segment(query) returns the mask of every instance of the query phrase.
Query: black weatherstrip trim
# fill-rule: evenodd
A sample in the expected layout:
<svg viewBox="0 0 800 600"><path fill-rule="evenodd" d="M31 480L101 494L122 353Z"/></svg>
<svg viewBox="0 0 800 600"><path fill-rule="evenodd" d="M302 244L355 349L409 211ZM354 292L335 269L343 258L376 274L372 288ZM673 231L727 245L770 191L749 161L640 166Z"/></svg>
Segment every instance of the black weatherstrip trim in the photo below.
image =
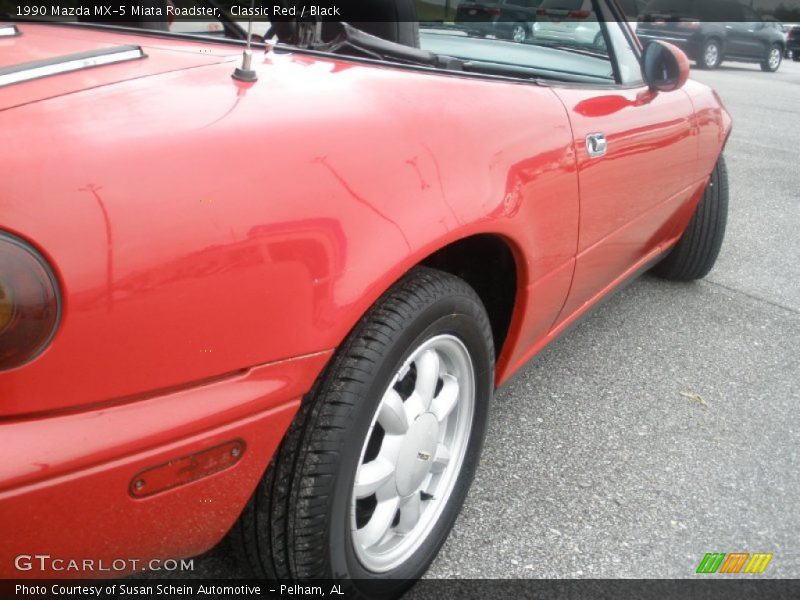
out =
<svg viewBox="0 0 800 600"><path fill-rule="evenodd" d="M59 74L72 72L104 65L130 61L144 58L147 56L139 45L123 45L60 56L48 59L33 61L0 68L0 87L11 84Z"/></svg>

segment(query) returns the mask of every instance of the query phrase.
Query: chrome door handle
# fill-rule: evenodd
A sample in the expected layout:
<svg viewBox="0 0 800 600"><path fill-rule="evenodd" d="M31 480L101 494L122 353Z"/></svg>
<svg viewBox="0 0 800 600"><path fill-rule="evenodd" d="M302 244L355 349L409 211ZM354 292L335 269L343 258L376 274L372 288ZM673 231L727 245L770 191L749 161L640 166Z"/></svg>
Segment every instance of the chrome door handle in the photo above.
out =
<svg viewBox="0 0 800 600"><path fill-rule="evenodd" d="M604 156L607 153L608 145L605 135L602 133L587 134L586 141L586 147L590 158L596 158Z"/></svg>

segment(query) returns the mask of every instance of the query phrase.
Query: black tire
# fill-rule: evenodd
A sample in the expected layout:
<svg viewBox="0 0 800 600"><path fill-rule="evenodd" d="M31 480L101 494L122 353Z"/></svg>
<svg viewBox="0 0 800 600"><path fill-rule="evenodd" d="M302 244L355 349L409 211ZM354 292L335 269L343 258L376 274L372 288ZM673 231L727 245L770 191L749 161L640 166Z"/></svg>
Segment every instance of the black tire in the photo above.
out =
<svg viewBox="0 0 800 600"><path fill-rule="evenodd" d="M664 259L652 269L654 274L665 279L684 281L700 279L708 274L716 262L724 237L727 218L729 192L727 174L724 157L720 155L704 194L689 224L678 242Z"/></svg>
<svg viewBox="0 0 800 600"><path fill-rule="evenodd" d="M700 54L697 58L696 62L698 67L702 69L711 70L716 69L722 63L722 45L719 39L715 38L710 38L705 41Z"/></svg>
<svg viewBox="0 0 800 600"><path fill-rule="evenodd" d="M769 49L765 58L760 64L762 71L769 72L776 72L779 68L782 62L783 56L783 50L779 44L773 44Z"/></svg>
<svg viewBox="0 0 800 600"><path fill-rule="evenodd" d="M256 576L289 580L340 579L348 592L360 595L399 596L426 571L448 534L463 503L476 468L484 436L489 402L494 392L494 353L490 324L481 300L464 281L441 271L418 266L382 296L350 334L306 398L267 471L229 537ZM363 447L380 400L398 368L421 343L443 333L457 337L469 351L474 370L475 398L472 423L463 460L451 493L433 527L413 555L396 568L378 575L366 569L357 558L348 526L351 494Z"/></svg>
<svg viewBox="0 0 800 600"><path fill-rule="evenodd" d="M792 53L792 60L795 62L800 62L800 50L793 50Z"/></svg>

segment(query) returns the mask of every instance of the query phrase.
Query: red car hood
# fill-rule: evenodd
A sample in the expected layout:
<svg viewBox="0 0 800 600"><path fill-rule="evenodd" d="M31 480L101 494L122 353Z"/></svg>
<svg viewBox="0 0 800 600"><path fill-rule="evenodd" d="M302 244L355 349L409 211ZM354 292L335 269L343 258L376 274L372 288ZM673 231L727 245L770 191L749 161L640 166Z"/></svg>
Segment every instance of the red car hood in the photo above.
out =
<svg viewBox="0 0 800 600"><path fill-rule="evenodd" d="M78 91L142 77L230 60L242 53L236 46L227 47L217 44L207 45L201 41L171 40L160 37L137 36L136 43L145 52L145 58L52 75L18 83L0 86L0 110ZM107 50L131 44L130 36L94 28L75 25L46 25L35 23L20 23L16 26L22 35L0 38L0 71L38 61L48 61L79 53Z"/></svg>

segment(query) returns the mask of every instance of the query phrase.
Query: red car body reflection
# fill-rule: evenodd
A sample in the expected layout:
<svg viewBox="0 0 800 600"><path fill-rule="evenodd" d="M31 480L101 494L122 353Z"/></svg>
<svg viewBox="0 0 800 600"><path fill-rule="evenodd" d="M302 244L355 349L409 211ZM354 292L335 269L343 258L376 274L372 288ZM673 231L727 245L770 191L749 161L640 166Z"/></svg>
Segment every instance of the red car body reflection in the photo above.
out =
<svg viewBox="0 0 800 600"><path fill-rule="evenodd" d="M300 403L336 348L375 300L405 272L443 248L472 236L493 236L509 248L516 265L513 313L497 367L498 385L611 289L673 245L690 219L730 129L730 118L711 90L692 82L676 92L647 94L645 88L607 90L523 85L295 54L269 53L255 61L259 82L247 85L230 78L241 52L237 46L24 23L22 36L0 39L0 57L5 65L118 44L141 44L148 59L35 80L0 90L0 229L37 249L53 268L62 293L61 323L51 344L35 361L0 373L0 574L17 577L33 574L14 567L17 555L42 553L66 557L163 559L198 554L219 541L237 518ZM231 441L242 440L247 448L235 464L216 473L152 495L134 498L129 489L137 473ZM602 128L612 149L602 161L589 161L583 139Z"/></svg>

